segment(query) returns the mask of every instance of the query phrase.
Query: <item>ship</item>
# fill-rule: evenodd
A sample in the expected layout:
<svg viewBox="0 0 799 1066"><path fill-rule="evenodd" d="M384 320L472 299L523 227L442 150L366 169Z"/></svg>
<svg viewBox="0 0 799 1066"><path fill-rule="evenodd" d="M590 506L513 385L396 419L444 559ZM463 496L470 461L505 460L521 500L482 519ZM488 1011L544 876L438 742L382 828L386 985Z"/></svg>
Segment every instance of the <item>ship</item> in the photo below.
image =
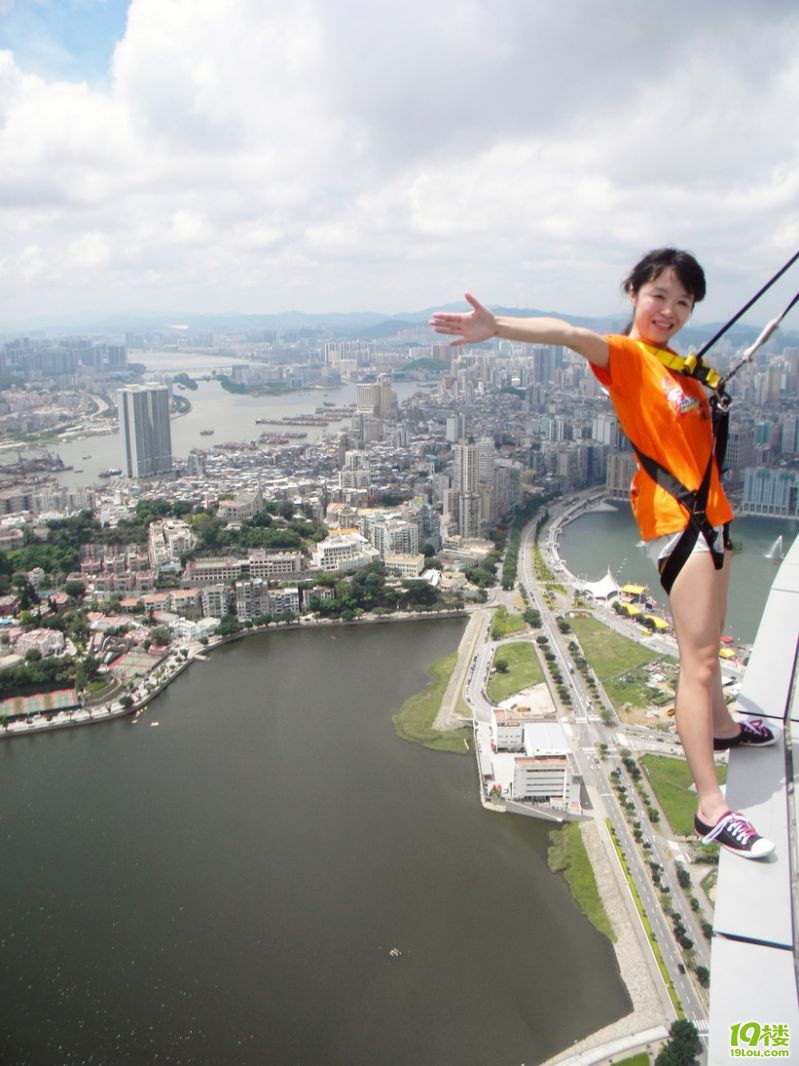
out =
<svg viewBox="0 0 799 1066"><path fill-rule="evenodd" d="M211 429L204 429L200 431L200 436L207 436L214 435L215 431L212 427Z"/></svg>
<svg viewBox="0 0 799 1066"><path fill-rule="evenodd" d="M99 472L98 477L103 478L108 478L121 475L122 472L121 469L115 468L109 468Z"/></svg>

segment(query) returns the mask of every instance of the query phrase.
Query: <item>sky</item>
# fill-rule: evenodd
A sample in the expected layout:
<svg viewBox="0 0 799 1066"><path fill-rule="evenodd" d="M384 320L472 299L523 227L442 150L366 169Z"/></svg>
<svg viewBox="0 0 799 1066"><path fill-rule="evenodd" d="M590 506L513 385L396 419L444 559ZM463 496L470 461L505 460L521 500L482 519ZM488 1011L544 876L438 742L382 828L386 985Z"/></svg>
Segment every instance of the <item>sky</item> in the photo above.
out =
<svg viewBox="0 0 799 1066"><path fill-rule="evenodd" d="M799 8L794 0L672 0L666 6L614 0L291 0L0 0L0 330L77 313L410 311L457 301L468 288L486 303L594 316L624 311L620 281L643 252L668 243L693 250L706 269L710 291L696 321L727 319L799 246ZM762 322L799 289L799 265L747 319Z"/></svg>

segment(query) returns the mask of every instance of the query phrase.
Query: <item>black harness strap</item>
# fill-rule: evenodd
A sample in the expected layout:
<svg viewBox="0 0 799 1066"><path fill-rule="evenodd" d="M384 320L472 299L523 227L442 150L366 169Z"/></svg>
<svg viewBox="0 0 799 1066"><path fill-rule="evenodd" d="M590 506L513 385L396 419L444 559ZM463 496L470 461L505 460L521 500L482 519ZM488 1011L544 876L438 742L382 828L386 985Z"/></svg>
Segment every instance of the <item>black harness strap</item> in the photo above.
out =
<svg viewBox="0 0 799 1066"><path fill-rule="evenodd" d="M707 517L706 508L710 486L712 470L716 457L712 451L699 487L695 490L690 490L666 468L642 452L633 444L634 450L640 464L652 480L676 499L688 514L688 523L660 571L660 581L666 593L670 595L673 584L685 563L692 553L699 535L703 536L707 542L716 570L722 569L724 558L723 546L720 550L716 547L717 532ZM727 541L725 526L724 547Z"/></svg>

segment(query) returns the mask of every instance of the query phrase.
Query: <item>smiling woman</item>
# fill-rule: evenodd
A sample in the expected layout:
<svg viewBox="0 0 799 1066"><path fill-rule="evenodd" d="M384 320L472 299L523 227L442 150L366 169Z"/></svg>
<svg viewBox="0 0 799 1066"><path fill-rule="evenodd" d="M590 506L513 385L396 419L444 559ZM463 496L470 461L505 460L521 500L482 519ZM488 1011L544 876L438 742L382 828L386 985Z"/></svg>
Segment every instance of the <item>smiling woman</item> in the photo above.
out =
<svg viewBox="0 0 799 1066"><path fill-rule="evenodd" d="M683 368L676 369L670 343L706 292L704 270L690 252L662 246L641 257L621 285L633 308L633 320L624 335L604 335L552 317L513 318L493 313L468 292L465 297L473 309L468 313L436 312L429 322L436 332L453 338L451 345L475 344L493 338L543 345L562 345L586 359L599 383L606 388L620 425L635 451L638 466L629 492L632 511L669 599L680 653L680 681L675 704L675 721L697 791L696 833L703 842L718 839L729 851L749 859L762 859L774 850L773 842L760 836L743 815L730 810L715 775L713 751L739 743L744 728L732 718L723 697L718 652L726 615L732 547L728 532L733 513L720 479L723 460L703 383ZM762 744L774 744L775 738L769 730Z"/></svg>

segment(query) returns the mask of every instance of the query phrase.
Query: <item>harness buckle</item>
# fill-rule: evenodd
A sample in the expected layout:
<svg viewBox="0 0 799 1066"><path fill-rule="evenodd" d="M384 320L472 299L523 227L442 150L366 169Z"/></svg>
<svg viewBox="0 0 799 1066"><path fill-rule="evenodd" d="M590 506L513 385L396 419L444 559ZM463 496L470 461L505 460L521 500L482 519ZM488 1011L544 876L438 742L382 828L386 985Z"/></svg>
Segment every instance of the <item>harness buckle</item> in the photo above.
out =
<svg viewBox="0 0 799 1066"><path fill-rule="evenodd" d="M707 516L706 511L704 506L698 508L694 507L690 513L690 520L705 539L712 550L718 535L715 529L711 524Z"/></svg>

